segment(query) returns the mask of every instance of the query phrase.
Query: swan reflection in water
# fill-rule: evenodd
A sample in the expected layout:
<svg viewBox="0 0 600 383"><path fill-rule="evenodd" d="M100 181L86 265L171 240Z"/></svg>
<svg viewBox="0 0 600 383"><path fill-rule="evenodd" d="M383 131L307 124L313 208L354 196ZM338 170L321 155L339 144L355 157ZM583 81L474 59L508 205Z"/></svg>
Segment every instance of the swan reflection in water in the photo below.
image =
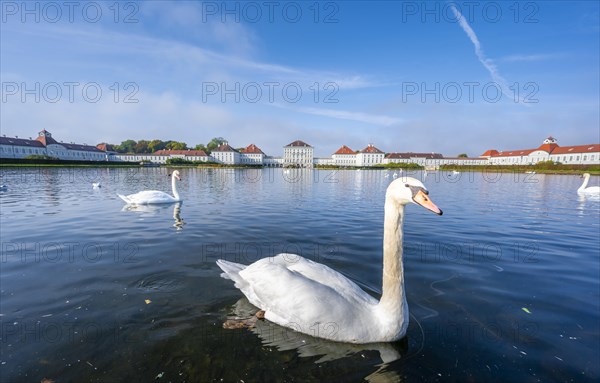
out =
<svg viewBox="0 0 600 383"><path fill-rule="evenodd" d="M393 382L400 381L400 377L396 371L387 370L387 366L394 361L408 357L410 348L412 353L421 346L420 341L413 345L413 340L409 341L408 337L396 342L386 343L353 344L349 343L337 342L315 337L295 331L291 328L287 328L266 320L257 319L255 315L257 308L250 303L246 298L242 296L231 308L231 312L223 326L228 329L247 328L259 337L265 346L275 347L280 351L296 350L299 356L304 358L317 357L314 363L318 364L352 356L352 355L371 351L378 351L382 363L377 365L378 369L365 378L367 381L378 382Z"/></svg>
<svg viewBox="0 0 600 383"><path fill-rule="evenodd" d="M131 205L127 204L123 206L122 211L129 211L133 212L142 213L140 217L144 217L145 214L152 215L156 215L160 214L164 211L167 211L173 205L173 216L174 222L173 226L178 230L182 230L185 223L181 216L181 211L182 203L180 202L172 205L163 204L161 205Z"/></svg>

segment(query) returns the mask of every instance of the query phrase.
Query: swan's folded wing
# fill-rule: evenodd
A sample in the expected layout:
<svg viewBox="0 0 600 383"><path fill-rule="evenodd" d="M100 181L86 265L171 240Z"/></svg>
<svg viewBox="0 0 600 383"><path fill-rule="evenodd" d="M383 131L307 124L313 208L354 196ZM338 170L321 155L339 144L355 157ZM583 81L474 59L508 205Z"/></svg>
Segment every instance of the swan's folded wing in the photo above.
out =
<svg viewBox="0 0 600 383"><path fill-rule="evenodd" d="M355 283L342 274L327 266L293 254L281 254L274 258L286 260L287 268L292 271L299 273L305 277L322 284L329 286L347 299L355 300L359 300L366 304L377 304L378 302L371 296L365 292Z"/></svg>
<svg viewBox="0 0 600 383"><path fill-rule="evenodd" d="M251 302L257 306L267 311L271 310L281 316L291 320L287 314L301 312L310 313L313 307L328 307L328 310L335 311L338 307L343 311L349 306L369 306L378 303L375 299L368 295L354 283L339 273L324 265L316 263L294 255L287 258L285 254L272 258L266 258L256 262L238 273L247 283L252 292L244 292Z"/></svg>
<svg viewBox="0 0 600 383"><path fill-rule="evenodd" d="M143 191L127 196L128 200L130 200L130 203L144 204L153 203L170 202L174 200L170 195L161 191L151 190Z"/></svg>

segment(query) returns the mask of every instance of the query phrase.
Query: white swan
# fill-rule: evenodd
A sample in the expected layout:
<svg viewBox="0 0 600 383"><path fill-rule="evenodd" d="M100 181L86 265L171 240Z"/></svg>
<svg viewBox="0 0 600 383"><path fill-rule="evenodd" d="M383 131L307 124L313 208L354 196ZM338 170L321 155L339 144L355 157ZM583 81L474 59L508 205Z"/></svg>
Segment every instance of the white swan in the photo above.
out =
<svg viewBox="0 0 600 383"><path fill-rule="evenodd" d="M409 317L404 282L402 247L404 208L406 204L416 203L441 216L442 212L428 197L427 191L421 182L413 178L392 181L386 191L383 248L383 284L381 301L377 301L346 277L330 268L293 254L280 254L274 257L262 259L248 266L218 259L217 264L224 272L221 276L232 280L252 304L264 311L264 318L280 325L314 336L340 342L359 343L387 342L401 339L406 333Z"/></svg>
<svg viewBox="0 0 600 383"><path fill-rule="evenodd" d="M587 185L591 176L589 173L584 173L582 177L584 178L584 182L583 183L577 191L578 193L583 194L600 194L600 186L597 186L587 187Z"/></svg>
<svg viewBox="0 0 600 383"><path fill-rule="evenodd" d="M182 200L177 191L176 184L176 180L180 180L179 171L175 170L171 175L171 179L173 196L161 191L149 190L151 191L143 191L126 196L119 194L117 195L128 204L137 205L155 204L172 203L181 202Z"/></svg>
<svg viewBox="0 0 600 383"><path fill-rule="evenodd" d="M395 180L398 176L399 175L395 172L394 171L393 177Z"/></svg>

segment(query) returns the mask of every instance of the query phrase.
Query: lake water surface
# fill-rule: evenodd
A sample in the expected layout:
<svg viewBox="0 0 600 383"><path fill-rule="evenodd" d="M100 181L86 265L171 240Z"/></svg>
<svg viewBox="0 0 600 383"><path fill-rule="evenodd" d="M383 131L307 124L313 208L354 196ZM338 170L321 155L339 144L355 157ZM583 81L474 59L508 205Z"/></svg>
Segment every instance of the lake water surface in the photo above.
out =
<svg viewBox="0 0 600 383"><path fill-rule="evenodd" d="M253 329L224 330L222 324L230 317L250 317L255 310L229 280L221 279L216 259L248 263L283 252L298 254L336 269L378 298L381 290L383 207L385 190L393 177L380 170L346 171L293 170L286 174L280 169L239 170L182 169L179 188L184 204L127 209L116 194L128 194L147 189L170 190L169 169L3 168L0 181L9 188L0 192L1 257L0 262L0 382L38 382L45 378L61 382L157 382L386 381L599 381L600 373L600 199L576 195L581 179L576 176L464 173L454 177L442 172L430 173L425 182L433 201L445 212L441 218L417 206L407 206L405 224L405 270L410 319L407 338L393 344L351 345L325 341L259 320ZM90 184L100 181L103 187L95 191ZM598 185L597 176L589 184Z"/></svg>

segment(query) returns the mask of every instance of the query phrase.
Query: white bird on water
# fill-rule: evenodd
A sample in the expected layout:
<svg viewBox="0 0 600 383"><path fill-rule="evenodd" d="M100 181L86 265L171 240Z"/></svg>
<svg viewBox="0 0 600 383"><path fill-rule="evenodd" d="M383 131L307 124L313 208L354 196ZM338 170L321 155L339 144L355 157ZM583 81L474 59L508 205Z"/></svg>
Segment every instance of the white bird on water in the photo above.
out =
<svg viewBox="0 0 600 383"><path fill-rule="evenodd" d="M392 181L386 191L383 243L383 293L379 301L365 292L356 284L338 272L326 266L293 254L280 254L272 258L264 258L249 266L218 259L217 264L224 272L221 276L232 280L253 305L261 309L265 319L300 332L335 341L354 343L392 342L404 337L408 326L409 316L404 283L403 254L403 226L405 205L415 203L439 215L443 212L429 199L427 190L421 182L413 178Z"/></svg>
<svg viewBox="0 0 600 383"><path fill-rule="evenodd" d="M597 186L587 187L587 185L591 176L589 173L585 173L581 176L585 179L583 183L577 191L580 194L589 194L587 195L594 194L600 194L600 186Z"/></svg>
<svg viewBox="0 0 600 383"><path fill-rule="evenodd" d="M92 187L95 189L97 189L101 188L101 186L100 182L94 182L96 183L92 183Z"/></svg>
<svg viewBox="0 0 600 383"><path fill-rule="evenodd" d="M173 196L161 191L149 190L140 192L126 196L118 194L119 197L124 200L127 204L138 205L155 204L174 203L182 201L177 191L176 184L176 180L180 180L179 171L175 170L171 176L172 190Z"/></svg>
<svg viewBox="0 0 600 383"><path fill-rule="evenodd" d="M395 180L398 176L399 175L395 172L394 171L393 177Z"/></svg>

